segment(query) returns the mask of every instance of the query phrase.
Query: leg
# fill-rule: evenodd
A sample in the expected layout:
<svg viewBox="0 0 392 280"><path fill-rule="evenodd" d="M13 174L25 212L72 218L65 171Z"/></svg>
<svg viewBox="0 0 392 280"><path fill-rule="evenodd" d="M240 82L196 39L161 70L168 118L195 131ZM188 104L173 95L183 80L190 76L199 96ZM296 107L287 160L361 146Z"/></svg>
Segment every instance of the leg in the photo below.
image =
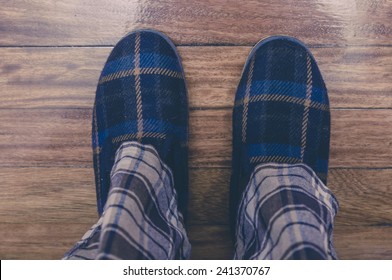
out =
<svg viewBox="0 0 392 280"><path fill-rule="evenodd" d="M309 167L303 164L262 164L257 166L251 177L239 207L235 253L235 259L336 259L336 254L332 243L333 223L338 207L337 200L329 190Z"/></svg>
<svg viewBox="0 0 392 280"><path fill-rule="evenodd" d="M102 216L100 220L75 248L74 252L83 247L83 254L70 253L85 258L189 258L189 244L184 229L187 213L188 178L188 105L185 79L179 56L172 42L164 35L156 31L140 30L131 33L118 42L110 54L99 79L93 112L92 133L93 154L98 212ZM128 143L125 149L124 142Z"/></svg>
<svg viewBox="0 0 392 280"><path fill-rule="evenodd" d="M190 255L190 244L187 237L181 213L177 210L177 196L173 184L173 178L169 167L160 160L157 151L151 146L147 146L134 142L122 143L116 154L115 162L111 174L111 187L103 215L98 222L71 251L66 254L65 259L188 259Z"/></svg>
<svg viewBox="0 0 392 280"><path fill-rule="evenodd" d="M332 245L332 223L338 207L336 200L326 187L328 167L330 130L330 116L327 90L315 60L311 53L301 42L289 37L273 37L260 42L252 51L245 66L237 92L233 115L233 166L230 195L231 225L237 258L270 258L274 259L287 258L336 258Z"/></svg>

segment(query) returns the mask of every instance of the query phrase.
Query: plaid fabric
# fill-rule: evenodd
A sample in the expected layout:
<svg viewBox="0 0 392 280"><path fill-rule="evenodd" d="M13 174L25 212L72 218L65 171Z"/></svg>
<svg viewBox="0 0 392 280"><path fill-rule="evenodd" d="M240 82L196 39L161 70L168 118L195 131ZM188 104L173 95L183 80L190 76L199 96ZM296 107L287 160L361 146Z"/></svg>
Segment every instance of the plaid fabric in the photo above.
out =
<svg viewBox="0 0 392 280"><path fill-rule="evenodd" d="M292 38L286 37L272 37L257 44L252 51L245 65L241 80L238 86L233 113L233 139L232 172L230 196L231 222L232 233L234 229L239 200L254 168L260 163L304 163L313 169L322 181L326 184L328 168L330 129L330 120L329 103L326 88L314 58L307 48L300 42Z"/></svg>
<svg viewBox="0 0 392 280"><path fill-rule="evenodd" d="M245 191L239 208L235 249L235 259L337 259L332 241L333 221L338 209L337 200L323 183L309 167L304 164L260 164L251 175L250 181Z"/></svg>
<svg viewBox="0 0 392 280"><path fill-rule="evenodd" d="M153 147L135 142L128 142L122 144L117 152L111 176L112 185L104 212L100 219L66 255L63 259L190 259L190 247L181 214L177 210L176 192L173 186L173 180L169 167L160 160L157 152ZM337 201L333 195L310 168L304 164L262 164L257 166L250 179L240 204L236 229L235 259L335 259L336 255L332 241L333 221L338 209Z"/></svg>
<svg viewBox="0 0 392 280"><path fill-rule="evenodd" d="M161 159L169 166L173 173L174 183L179 199L179 210L186 216L188 181L188 152L187 148L188 136L188 112L187 93L183 71L178 54L172 42L164 35L155 31L141 30L130 34L118 42L112 51L104 67L99 80L93 113L92 134L92 141L98 211L101 215L106 201L110 185L110 172L114 163L115 152L124 141L135 141L145 144L150 144L157 150Z"/></svg>
<svg viewBox="0 0 392 280"><path fill-rule="evenodd" d="M72 249L65 255L64 259L188 259L190 255L190 245L185 230L182 215L177 210L177 201L176 192L173 186L173 177L169 167L160 160L157 152L152 146L140 144L136 142L126 142L121 145L116 154L115 161L111 174L111 187L104 213L99 220Z"/></svg>

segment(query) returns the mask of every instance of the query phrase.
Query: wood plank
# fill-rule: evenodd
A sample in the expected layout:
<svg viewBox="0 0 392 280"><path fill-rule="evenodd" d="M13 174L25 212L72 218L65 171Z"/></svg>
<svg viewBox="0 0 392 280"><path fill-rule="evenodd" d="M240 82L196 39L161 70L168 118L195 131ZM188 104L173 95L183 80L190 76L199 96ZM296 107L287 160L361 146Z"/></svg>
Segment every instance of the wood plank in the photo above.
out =
<svg viewBox="0 0 392 280"><path fill-rule="evenodd" d="M192 246L191 259L197 260L200 259L213 259L217 260L222 259L233 259L233 247L230 233L229 226L215 225L208 225L202 226L196 225L190 227L188 231L189 233L189 238Z"/></svg>
<svg viewBox="0 0 392 280"><path fill-rule="evenodd" d="M324 78L328 91L330 100L331 108L392 108L391 95L392 97L392 64L392 48L382 48L373 47L369 48L339 48L317 49L312 50Z"/></svg>
<svg viewBox="0 0 392 280"><path fill-rule="evenodd" d="M188 220L190 225L225 225L229 224L229 189L231 169L225 168L226 169L218 168L195 168L190 169L189 178L190 185L189 192L189 216Z"/></svg>
<svg viewBox="0 0 392 280"><path fill-rule="evenodd" d="M390 241L392 238L392 227L351 227L337 226L334 232L334 242L338 257L341 259L392 259L392 246ZM194 244L192 258L197 259L232 259L233 256L229 228L222 226L203 226L201 227L193 226L190 230L189 234L192 244ZM210 237L215 235L215 239Z"/></svg>
<svg viewBox="0 0 392 280"><path fill-rule="evenodd" d="M20 108L67 107L86 108L91 107L94 102L95 92L100 73L110 51L108 48L60 48L56 49L46 48L0 48L0 54L2 58L0 62L0 74L1 108Z"/></svg>
<svg viewBox="0 0 392 280"><path fill-rule="evenodd" d="M328 186L336 196L339 202L339 211L336 220L336 226L343 226L376 225L374 226L392 225L392 187L390 183L390 179L392 175L392 169L377 169L373 170L355 169L332 169L329 174L329 181Z"/></svg>
<svg viewBox="0 0 392 280"><path fill-rule="evenodd" d="M304 0L277 1L273 0L261 1L244 1L239 5L237 0L191 1L172 0L168 1L134 0L114 0L109 2L102 0L89 0L81 2L76 0L63 2L44 0L46 1L17 1L7 2L0 11L0 45L92 45L113 44L123 35L136 28L154 28L165 32L172 37L177 44L253 44L259 39L271 34L285 34L295 36L312 44L337 44L342 45L353 44L362 45L391 43L392 25L390 18L392 6L391 1L355 0L340 1Z"/></svg>
<svg viewBox="0 0 392 280"><path fill-rule="evenodd" d="M392 128L391 124L392 120L392 110L333 110L331 113L332 122L331 127L331 139L330 166L335 167L346 167L350 166L355 167L390 167L392 162L392 146L391 144Z"/></svg>
<svg viewBox="0 0 392 280"><path fill-rule="evenodd" d="M0 129L2 133L0 136L0 151L5 153L0 158L5 160L1 164L11 166L23 166L40 165L44 166L63 165L67 165L76 166L86 164L91 165L92 156L91 149L91 110L35 110L33 109L27 110L20 109L12 110L0 110Z"/></svg>
<svg viewBox="0 0 392 280"><path fill-rule="evenodd" d="M61 259L65 252L71 249L72 247L83 235L90 228L92 224L75 223L75 221L71 221L68 223L43 223L39 224L35 223L25 223L21 224L15 223L0 223L1 240L0 245L0 259Z"/></svg>
<svg viewBox="0 0 392 280"><path fill-rule="evenodd" d="M97 219L93 168L47 167L39 167L11 168L1 167L0 174L2 179L0 203L0 221L4 223L68 223L76 221L80 223L94 223ZM390 184L392 169L369 170L357 169L332 169L330 172L328 185L337 197L340 204L340 209L336 221L336 226L363 226L392 224L392 188ZM229 221L228 205L230 169L206 168L191 168L190 173L189 219L190 225L227 225Z"/></svg>
<svg viewBox="0 0 392 280"><path fill-rule="evenodd" d="M70 223L74 222L92 224L96 222L98 216L97 212L94 176L92 168L52 167L30 168L0 168L0 172L2 180L0 190L2 194L0 198L0 221L4 223Z"/></svg>
<svg viewBox="0 0 392 280"><path fill-rule="evenodd" d="M71 222L69 223L50 223L32 224L0 223L0 232L2 236L2 241L0 244L0 259L60 259L82 236L91 226L91 224L77 223ZM189 228L189 236L192 247L192 259L230 259L232 255L232 249L227 227L217 226L196 226Z"/></svg>
<svg viewBox="0 0 392 280"><path fill-rule="evenodd" d="M392 246L390 241L392 238L392 227L354 227L336 226L334 233L334 242L337 253L339 259L385 259L390 260L392 257ZM232 259L233 257L229 228L224 226L194 226L190 228L189 234L191 242L193 245L193 259Z"/></svg>
<svg viewBox="0 0 392 280"><path fill-rule="evenodd" d="M0 115L0 166L91 166L91 110L85 109L1 109ZM332 129L330 167L390 167L392 160L392 145L390 145L392 132L392 110L385 109L375 110L359 110L332 110ZM221 110L196 110L190 111L190 165L194 167L231 167L231 109Z"/></svg>
<svg viewBox="0 0 392 280"><path fill-rule="evenodd" d="M58 259L78 241L91 225L89 224L67 223L17 224L12 224L0 223L0 230L2 237L2 241L0 244L0 259ZM392 247L390 243L392 236L392 227L340 227L335 230L334 239L335 246L339 258L344 259L392 259ZM232 259L233 255L231 242L228 226L198 226L189 227L189 236L192 246L192 259Z"/></svg>
<svg viewBox="0 0 392 280"><path fill-rule="evenodd" d="M1 108L91 108L94 101L97 80L111 48L0 48L0 74ZM392 108L392 48L384 47L364 48L360 47L337 48L316 48L312 50L318 62L328 88L332 108ZM189 104L191 108L201 108L232 107L237 85L239 81L243 66L251 48L247 47L179 47L179 51L182 57L188 84L189 94Z"/></svg>
<svg viewBox="0 0 392 280"><path fill-rule="evenodd" d="M355 260L364 259L381 259L392 260L392 226L386 226L384 227L336 227L334 234L334 243L339 259L351 259Z"/></svg>

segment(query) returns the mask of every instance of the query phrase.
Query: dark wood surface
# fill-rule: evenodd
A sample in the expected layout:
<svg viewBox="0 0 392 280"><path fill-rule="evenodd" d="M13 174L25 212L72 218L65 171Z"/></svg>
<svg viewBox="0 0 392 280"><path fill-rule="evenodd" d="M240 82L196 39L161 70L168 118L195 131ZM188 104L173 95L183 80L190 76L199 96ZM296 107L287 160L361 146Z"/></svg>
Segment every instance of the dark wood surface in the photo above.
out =
<svg viewBox="0 0 392 280"><path fill-rule="evenodd" d="M2 92L0 108L91 108L99 75L112 47L49 48L23 48L19 47L13 48L2 47L0 51L0 74L2 78L0 85ZM392 47L319 47L311 49L317 60L328 88L332 108L392 108ZM243 66L252 47L224 46L180 46L178 49L182 59L188 84L190 108L231 108L233 104L235 89L239 81Z"/></svg>
<svg viewBox="0 0 392 280"><path fill-rule="evenodd" d="M391 0L347 0L343 1L299 0L278 1L274 0L257 1L219 0L190 1L176 0L88 0L81 2L77 0L69 0L65 2L45 0L39 1L18 0L20 1L7 1L0 12L0 21L1 31L0 44L6 46L11 45L62 46L77 45L114 45L119 38L136 28L153 28L161 30L169 34L177 44L222 44L237 45L241 44L252 45L259 39L274 34L282 34L295 36L313 45L370 45L391 44L392 25L391 18Z"/></svg>
<svg viewBox="0 0 392 280"><path fill-rule="evenodd" d="M90 144L91 130L91 111L98 77L112 46L125 34L137 28L153 28L166 32L179 47L189 87L190 115L190 220L189 235L193 246L192 257L196 259L226 259L232 256L227 205L231 155L231 108L243 65L251 48L257 41L270 35L283 34L295 36L309 45L317 60L329 90L332 112L332 129L329 186L340 201L340 210L336 220L334 239L339 257L345 259L392 259L392 99L392 0L310 1L160 1L92 0L71 1L7 1L0 9L0 259L59 259L97 219Z"/></svg>
<svg viewBox="0 0 392 280"><path fill-rule="evenodd" d="M53 109L0 109L1 124L0 145L1 149L0 158L0 166L92 166L91 133L91 109L73 109L69 108ZM348 167L375 168L392 167L392 148L391 141L388 137L392 134L392 115L389 109L368 110L364 109L346 110L332 109L331 155L330 162L331 167ZM190 167L229 167L231 163L231 119L232 109L191 109L189 118L190 130L189 152L190 154Z"/></svg>

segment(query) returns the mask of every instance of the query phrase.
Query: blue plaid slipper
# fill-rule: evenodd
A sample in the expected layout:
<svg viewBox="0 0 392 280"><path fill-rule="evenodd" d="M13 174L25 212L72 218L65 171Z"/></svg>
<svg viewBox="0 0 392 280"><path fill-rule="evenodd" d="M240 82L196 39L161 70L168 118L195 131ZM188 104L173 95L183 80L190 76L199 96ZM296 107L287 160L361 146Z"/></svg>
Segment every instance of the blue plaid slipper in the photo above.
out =
<svg viewBox="0 0 392 280"><path fill-rule="evenodd" d="M252 173L255 167L262 163L304 163L311 167L322 181L326 184L328 169L330 130L330 115L327 91L319 69L313 56L304 44L293 38L277 36L259 42L253 49L245 65L240 82L237 89L233 114L233 138L232 171L230 194L230 220L233 234L237 216L238 205Z"/></svg>
<svg viewBox="0 0 392 280"><path fill-rule="evenodd" d="M110 174L114 161L116 151L121 144L126 141L136 141L140 143L152 145L158 152L161 160L171 168L178 199L178 208L186 220L188 188L188 110L187 91L183 69L177 52L173 43L163 34L156 31L144 30L139 30L131 33L119 41L112 51L104 67L99 80L93 113L92 134L92 141L98 212L101 216L106 202L110 186Z"/></svg>

